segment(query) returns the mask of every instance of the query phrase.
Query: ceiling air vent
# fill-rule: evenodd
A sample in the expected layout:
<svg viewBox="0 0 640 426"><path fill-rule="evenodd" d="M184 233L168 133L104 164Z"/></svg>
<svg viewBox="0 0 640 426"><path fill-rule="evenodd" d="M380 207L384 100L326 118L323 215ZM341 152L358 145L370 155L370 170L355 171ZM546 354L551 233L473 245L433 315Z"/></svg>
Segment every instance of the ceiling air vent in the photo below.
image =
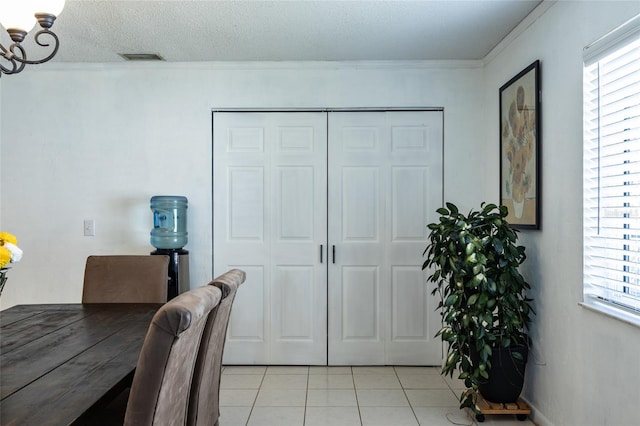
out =
<svg viewBox="0 0 640 426"><path fill-rule="evenodd" d="M157 54L138 53L126 54L122 53L118 55L126 60L133 61L164 61L164 58L163 58Z"/></svg>

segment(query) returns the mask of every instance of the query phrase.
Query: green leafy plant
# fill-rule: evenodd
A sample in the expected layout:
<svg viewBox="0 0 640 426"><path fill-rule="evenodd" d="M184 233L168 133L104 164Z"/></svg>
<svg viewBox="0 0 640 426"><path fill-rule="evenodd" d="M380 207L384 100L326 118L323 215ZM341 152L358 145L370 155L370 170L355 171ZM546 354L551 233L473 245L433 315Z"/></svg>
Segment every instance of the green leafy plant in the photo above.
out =
<svg viewBox="0 0 640 426"><path fill-rule="evenodd" d="M466 215L462 214L454 204L446 202L446 207L436 210L440 215L439 222L429 224L429 243L423 254L427 257L421 269L433 268L428 280L436 284L432 294L441 296L438 307L444 324L437 334L448 344L447 354L441 374L452 377L456 370L467 388L460 396L461 408L469 407L475 410L475 392L482 381L488 379L491 366L490 356L496 347L530 346L528 328L533 310L526 294L530 287L517 268L526 260L525 247L517 245L517 230L513 229L505 219L508 213L507 207L482 203L480 212L472 210ZM515 358L521 354L511 353Z"/></svg>

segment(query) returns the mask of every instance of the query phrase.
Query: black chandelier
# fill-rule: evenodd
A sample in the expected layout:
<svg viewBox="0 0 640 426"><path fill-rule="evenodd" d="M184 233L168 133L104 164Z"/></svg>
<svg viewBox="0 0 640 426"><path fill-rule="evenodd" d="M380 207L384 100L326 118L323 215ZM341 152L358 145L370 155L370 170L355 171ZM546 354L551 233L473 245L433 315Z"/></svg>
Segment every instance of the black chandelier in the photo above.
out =
<svg viewBox="0 0 640 426"><path fill-rule="evenodd" d="M22 71L26 65L41 64L47 62L55 56L59 47L59 38L51 29L56 18L63 9L65 0L2 0L0 7L0 23L6 30L13 42L8 48L0 43L0 57L4 60L0 62L0 74L16 74ZM34 34L34 40L39 46L52 49L48 55L40 59L28 59L26 50L21 44L29 32L34 26L37 21L41 29Z"/></svg>

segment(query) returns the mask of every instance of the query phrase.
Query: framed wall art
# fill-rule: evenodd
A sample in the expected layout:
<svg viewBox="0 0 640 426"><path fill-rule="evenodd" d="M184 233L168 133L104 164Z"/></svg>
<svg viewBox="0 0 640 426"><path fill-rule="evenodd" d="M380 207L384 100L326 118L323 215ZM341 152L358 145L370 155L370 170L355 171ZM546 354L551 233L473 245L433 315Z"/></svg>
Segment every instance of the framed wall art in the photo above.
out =
<svg viewBox="0 0 640 426"><path fill-rule="evenodd" d="M540 229L541 192L540 183L540 120L541 114L540 89L540 61L536 60L499 89L500 139L500 203L508 207L509 213L507 219L514 228L529 229Z"/></svg>

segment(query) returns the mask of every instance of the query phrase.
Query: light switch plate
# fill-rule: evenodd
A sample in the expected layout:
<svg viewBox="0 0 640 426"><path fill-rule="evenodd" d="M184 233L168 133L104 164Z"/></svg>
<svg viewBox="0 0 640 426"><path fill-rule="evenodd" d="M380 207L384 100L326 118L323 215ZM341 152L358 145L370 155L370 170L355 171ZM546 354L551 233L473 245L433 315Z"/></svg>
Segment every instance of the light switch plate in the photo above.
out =
<svg viewBox="0 0 640 426"><path fill-rule="evenodd" d="M89 220L84 220L84 236L95 236L95 221L92 219L87 219Z"/></svg>

